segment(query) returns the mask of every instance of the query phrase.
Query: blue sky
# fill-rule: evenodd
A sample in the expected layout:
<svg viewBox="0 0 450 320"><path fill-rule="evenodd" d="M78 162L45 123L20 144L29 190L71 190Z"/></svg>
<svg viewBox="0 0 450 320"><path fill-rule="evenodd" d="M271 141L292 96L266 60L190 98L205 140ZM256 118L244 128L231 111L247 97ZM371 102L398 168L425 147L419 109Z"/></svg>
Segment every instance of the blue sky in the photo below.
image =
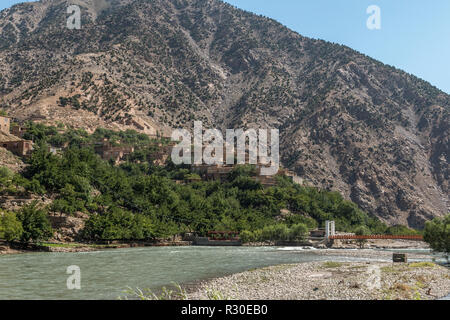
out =
<svg viewBox="0 0 450 320"><path fill-rule="evenodd" d="M428 81L445 92L450 93L450 0L444 0L297 0L224 0L227 2L245 10L257 13L274 19L305 36L322 39L333 42L343 44L388 64L404 70ZM365 10L371 5L377 5L381 10L381 30L369 30L365 24L369 16ZM11 0L1 0L0 9L4 8L23 1Z"/></svg>

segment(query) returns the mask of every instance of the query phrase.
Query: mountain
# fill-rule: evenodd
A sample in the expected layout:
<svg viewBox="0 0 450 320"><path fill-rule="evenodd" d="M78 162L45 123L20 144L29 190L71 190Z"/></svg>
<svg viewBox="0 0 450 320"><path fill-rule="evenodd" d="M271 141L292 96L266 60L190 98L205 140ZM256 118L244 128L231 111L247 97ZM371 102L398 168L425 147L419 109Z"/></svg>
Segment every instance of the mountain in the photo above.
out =
<svg viewBox="0 0 450 320"><path fill-rule="evenodd" d="M449 212L449 178L450 96L418 78L370 58L344 46L301 36L273 20L237 9L217 0L70 0L43 1L20 4L0 12L0 106L19 120L31 119L52 123L62 122L77 127L92 129L99 127L122 129L133 128L149 134L160 132L168 134L172 128L191 127L194 120L202 120L205 126L222 128L280 128L281 155L284 166L294 170L311 184L338 191L387 223L422 227L425 221ZM80 30L66 29L67 6L78 4L82 10L82 26Z"/></svg>

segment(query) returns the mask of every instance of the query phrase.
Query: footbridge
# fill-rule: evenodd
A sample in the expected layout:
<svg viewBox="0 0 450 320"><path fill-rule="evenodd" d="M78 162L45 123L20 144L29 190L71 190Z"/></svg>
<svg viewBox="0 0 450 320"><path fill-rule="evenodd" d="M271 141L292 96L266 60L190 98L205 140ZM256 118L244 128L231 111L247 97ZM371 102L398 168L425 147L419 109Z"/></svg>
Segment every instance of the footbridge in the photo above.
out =
<svg viewBox="0 0 450 320"><path fill-rule="evenodd" d="M379 239L388 240L410 240L423 241L423 236L417 235L332 235L328 237L328 239L333 240L375 240Z"/></svg>
<svg viewBox="0 0 450 320"><path fill-rule="evenodd" d="M423 241L423 236L419 235L363 235L345 234L341 234L337 235L335 229L335 221L326 221L325 226L325 238L327 241L332 240L408 240Z"/></svg>

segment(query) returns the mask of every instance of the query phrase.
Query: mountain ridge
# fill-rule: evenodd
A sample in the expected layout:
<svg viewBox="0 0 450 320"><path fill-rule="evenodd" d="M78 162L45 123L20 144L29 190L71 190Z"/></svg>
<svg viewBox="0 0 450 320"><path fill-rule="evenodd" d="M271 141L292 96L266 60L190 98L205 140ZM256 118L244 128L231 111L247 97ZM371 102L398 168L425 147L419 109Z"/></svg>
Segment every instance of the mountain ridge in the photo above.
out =
<svg viewBox="0 0 450 320"><path fill-rule="evenodd" d="M216 0L178 1L157 1L125 0L95 2L86 0L70 1L82 7L82 30L69 30L65 28L67 0L20 4L0 12L0 105L20 120L33 119L50 123L63 122L73 126L94 129L100 126L116 129L134 128L149 134L170 134L172 128L191 127L193 120L203 120L205 127L230 128L279 128L281 136L281 156L284 164L315 185L339 191L369 212L389 223L421 227L427 219L445 214L449 209L449 114L450 96L417 77L384 64L344 46L304 37L273 20L237 9L230 5Z"/></svg>

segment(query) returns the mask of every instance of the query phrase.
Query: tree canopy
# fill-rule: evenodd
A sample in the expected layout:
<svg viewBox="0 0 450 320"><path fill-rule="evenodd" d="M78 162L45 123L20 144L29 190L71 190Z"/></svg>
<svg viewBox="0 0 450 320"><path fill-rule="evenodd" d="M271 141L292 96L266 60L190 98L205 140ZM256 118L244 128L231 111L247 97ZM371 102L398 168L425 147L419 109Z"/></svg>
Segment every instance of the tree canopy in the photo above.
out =
<svg viewBox="0 0 450 320"><path fill-rule="evenodd" d="M448 256L450 255L450 214L448 214L443 218L435 218L434 220L427 222L425 227L424 234L424 239L430 246L433 250L444 253Z"/></svg>
<svg viewBox="0 0 450 320"><path fill-rule="evenodd" d="M374 234L386 232L389 228L375 217L369 215L352 202L344 199L340 193L295 184L288 177L278 176L276 186L264 187L252 178L256 171L253 166L237 166L224 181L204 181L189 178L198 177L189 166L176 166L169 160L165 166L155 166L147 156L127 158L125 162L117 166L101 159L87 142L103 138L125 141L139 149L150 151L157 144L149 142L147 137L132 131L119 133L99 128L94 134L89 135L83 131L70 129L64 133L59 133L58 128L32 124L28 133L36 142L36 147L23 172L14 174L6 170L0 170L0 183L6 187L39 194L48 193L54 200L47 210L71 215L77 212L87 213L90 217L82 234L86 240L117 239L144 239L165 238L185 232L196 232L202 236L213 230L246 231L248 236L255 239L303 239L307 229L323 226L326 220L335 220L337 230L353 232L362 226ZM22 241L37 241L48 237L50 230L45 218L45 210L30 206L24 208L17 216L23 227ZM68 142L68 147L56 156L48 151L47 144L55 140ZM190 180L190 183L178 184L174 180ZM280 212L288 210L289 214L284 215Z"/></svg>

